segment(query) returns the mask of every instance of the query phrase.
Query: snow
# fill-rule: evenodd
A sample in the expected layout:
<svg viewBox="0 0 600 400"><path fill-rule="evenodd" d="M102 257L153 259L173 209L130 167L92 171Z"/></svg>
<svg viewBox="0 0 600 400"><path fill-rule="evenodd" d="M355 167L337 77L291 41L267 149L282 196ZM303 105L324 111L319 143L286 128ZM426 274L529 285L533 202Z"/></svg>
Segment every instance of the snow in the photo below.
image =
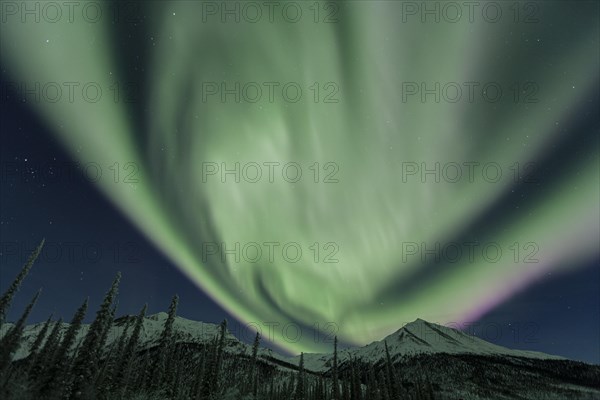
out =
<svg viewBox="0 0 600 400"><path fill-rule="evenodd" d="M392 358L424 353L470 354L483 355L494 355L541 359L553 359L560 360L564 358L537 352L514 350L496 345L454 329L418 319L398 330L381 341L377 341L363 347L340 350L338 354L339 363L355 358L366 362L377 363L385 358L385 342L386 340ZM219 325L190 320L177 316L173 326L179 342L194 343L209 343L220 333ZM141 348L148 348L158 344L168 314L163 312L145 317L140 335ZM329 370L332 365L332 354L312 353L304 353L305 368L315 372ZM21 359L28 355L31 346L44 323L27 326L24 331L24 340L13 359ZM133 320L136 316L125 316L116 320L107 338L107 348L119 339L129 319ZM228 331L226 335L226 352L251 354L251 346L241 342ZM298 366L299 356L285 357L270 350L261 348L258 357L267 358L271 357ZM88 325L83 325L78 334L75 343L79 343L87 333ZM0 337L13 325L8 323L2 326ZM67 329L69 324L63 323L61 327L63 334ZM133 325L129 332L133 331Z"/></svg>
<svg viewBox="0 0 600 400"><path fill-rule="evenodd" d="M338 351L338 364L354 358L367 362L375 363L385 359L385 341L387 343L391 358L394 359L400 356L408 356L418 354L444 353L451 354L471 354L492 356L496 355L540 359L549 359L562 360L563 358L538 352L513 350L487 342L483 340L454 329L417 319L387 337L381 341L377 341L363 347ZM314 371L327 371L331 366L332 354L304 354L305 368ZM286 360L291 363L298 364L299 356Z"/></svg>

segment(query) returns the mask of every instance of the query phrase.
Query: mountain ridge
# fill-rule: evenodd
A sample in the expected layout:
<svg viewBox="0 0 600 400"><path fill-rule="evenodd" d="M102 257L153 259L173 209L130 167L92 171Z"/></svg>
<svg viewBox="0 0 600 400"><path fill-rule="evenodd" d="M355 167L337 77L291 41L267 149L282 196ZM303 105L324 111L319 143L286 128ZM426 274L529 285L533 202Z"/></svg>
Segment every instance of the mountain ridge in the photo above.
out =
<svg viewBox="0 0 600 400"><path fill-rule="evenodd" d="M526 400L600 399L600 366L564 359L548 354L508 349L485 341L457 330L418 319L406 325L381 340L364 346L339 350L337 374L346 387L353 380L363 389L370 390L377 387L371 377L375 376L381 386L390 369L396 386L406 393L421 393L425 389L431 394L430 398L452 400L511 400L516 398ZM263 382L276 382L281 390L290 387L302 370L306 380L314 385L323 381L331 383L334 376L333 353L304 353L302 364L297 356L285 356L263 347L259 347L255 366ZM173 323L173 354L183 355L181 363L185 368L188 380L194 380L198 372L202 373L206 351L215 348L219 325L176 317ZM242 342L227 330L223 344L223 360L228 365L222 369L230 382L244 381L247 369L252 365L252 346ZM142 376L145 368L151 368L151 358L157 348L167 317L167 313L157 313L144 318L137 349L138 357L136 362L142 364ZM103 363L108 366L126 326L134 320L136 316L122 316L114 320L104 348ZM45 323L39 323L25 327L22 344L15 357L17 365L27 356L30 347ZM82 325L72 348L77 348L88 331L90 325ZM0 337L13 325L4 323L0 331ZM70 324L62 322L61 328L63 335ZM386 362L386 343L390 353L390 363Z"/></svg>
<svg viewBox="0 0 600 400"><path fill-rule="evenodd" d="M567 360L562 357L534 351L515 350L497 345L455 329L433 323L419 318L414 321L406 324L395 332L378 341L375 341L364 346L352 347L337 351L340 364L353 358L368 362L378 362L385 357L385 343L387 343L392 360L422 354L467 354L487 356L503 356L550 360ZM177 316L174 322L174 329L178 342L202 344L209 343L218 335L220 325L192 320ZM167 316L165 311L145 316L140 338L141 348L150 348L158 344L158 340ZM330 369L333 353L304 353L305 369L317 372L323 372ZM15 359L25 358L29 353L29 348L43 325L42 323L25 326L23 346L15 353ZM225 352L251 354L251 345L243 342L227 330ZM119 338L125 328L127 321L137 317L130 315L125 315L115 319L107 339L107 348ZM285 363L297 365L300 355L287 356L261 346L258 357L268 360L278 360ZM78 341L84 337L90 325L85 323L78 333ZM0 332L0 337L13 325L6 322ZM62 322L61 328L64 332L70 324Z"/></svg>
<svg viewBox="0 0 600 400"><path fill-rule="evenodd" d="M392 360L405 356L415 356L421 354L468 354L486 356L504 356L548 360L567 360L562 357L539 352L512 349L497 345L455 329L429 322L419 318L412 322L407 324L395 332L378 341L372 342L364 346L351 348L338 351L338 359L342 362L357 359L368 362L379 362L385 355L385 343L387 343ZM305 368L315 371L324 371L328 370L329 353L304 353ZM294 362L299 361L299 356L294 356L290 359Z"/></svg>

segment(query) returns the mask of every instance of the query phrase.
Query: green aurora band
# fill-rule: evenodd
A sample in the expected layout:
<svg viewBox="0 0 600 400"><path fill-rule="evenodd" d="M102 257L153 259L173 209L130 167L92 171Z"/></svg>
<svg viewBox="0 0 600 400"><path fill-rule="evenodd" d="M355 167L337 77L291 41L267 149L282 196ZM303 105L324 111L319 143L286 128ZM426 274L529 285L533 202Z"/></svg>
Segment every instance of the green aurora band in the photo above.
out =
<svg viewBox="0 0 600 400"><path fill-rule="evenodd" d="M539 3L539 23L516 23L508 16L496 24L484 21L477 12L475 21L423 23L416 16L403 23L402 2L341 2L335 23L315 23L306 2L302 20L290 24L276 12L274 21L223 23L214 15L205 22L201 1L151 2L143 3L144 26L114 22L106 8L100 22L88 23L75 8L74 20L27 22L3 7L1 30L2 64L13 80L34 88L35 83L96 82L104 91L99 102L82 101L77 88L76 101L32 102L73 156L83 163L96 162L105 169L116 162L138 165L137 183L115 183L108 174L97 182L101 191L192 280L244 322L273 321L311 326L335 321L341 341L362 345L397 330L400 324L418 317L437 322L472 321L549 272L569 271L598 255L599 223L598 154L595 148L559 168L521 208L498 209L498 201L515 187L511 166L536 161L571 134L567 123L590 96L599 72L597 3L577 2L577 7L562 2ZM499 82L505 91L499 102L481 101L481 89L475 89L476 102L420 101L418 94L403 101L402 82L428 82L431 88L434 82ZM427 247L468 240L499 243L504 252L499 262L490 264L476 250L474 260L433 264L416 256L408 257L402 243L427 243ZM226 82L231 89L235 82L298 82L304 96L296 103L284 101L278 88L273 102L266 101L266 89L260 101L221 102L218 94L204 99L205 82ZM231 175L224 184L218 175L202 176L208 162L235 164L294 161L302 165L302 180L291 184L276 174L273 184L266 177L266 167L260 182L234 181ZM298 263L287 262L276 249L273 263L207 257L202 243L264 243L298 243L304 254ZM455 183L402 175L406 162L436 164L471 162L500 164L503 174L499 182L487 182L477 168L473 183L464 178ZM305 333L299 341L285 340L277 328L274 342L290 351L322 351L330 346ZM115 101L110 86L137 79L142 88L138 102ZM515 262L509 248L513 242L538 244L537 263ZM538 103L513 102L512 82L536 82ZM337 103L314 102L310 85L319 81L321 101L328 92L327 81L338 85ZM336 162L338 183L323 183L326 162ZM337 263L323 263L328 241L338 244ZM309 167L319 161L321 176L317 184ZM138 49L128 37L131 32L146 42ZM317 263L310 246L317 241L322 249Z"/></svg>

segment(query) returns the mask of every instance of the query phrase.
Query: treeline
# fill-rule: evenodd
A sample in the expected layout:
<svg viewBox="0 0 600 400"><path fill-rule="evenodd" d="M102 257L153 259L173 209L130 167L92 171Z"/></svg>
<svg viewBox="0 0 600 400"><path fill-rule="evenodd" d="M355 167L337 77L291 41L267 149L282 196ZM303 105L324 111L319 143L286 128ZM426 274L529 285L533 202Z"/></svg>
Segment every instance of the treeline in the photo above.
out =
<svg viewBox="0 0 600 400"><path fill-rule="evenodd" d="M48 318L30 345L27 357L13 360L15 354L24 343L24 332L26 321L40 294L36 293L18 320L9 326L5 324L5 318L14 297L43 247L43 240L31 255L14 281L0 299L0 397L4 399L46 399L50 400L95 399L140 399L207 400L217 399L312 400L393 400L400 399L429 400L434 398L432 385L421 376L407 384L402 382L387 349L380 362L375 365L353 360L338 364L337 337L334 343L331 369L322 375L304 369L304 355L300 356L299 365L292 368L283 368L268 360L258 357L260 334L256 335L250 354L225 352L227 345L227 321L222 321L218 334L209 343L190 343L179 340L174 325L178 304L178 296L173 297L158 343L150 348L142 345L141 338L147 307L143 306L137 316L119 318L117 322L124 327L119 337L109 343L108 336L115 324L116 302L121 275L117 274L101 305L87 331L83 335L82 323L88 310L88 299L84 300L68 324Z"/></svg>

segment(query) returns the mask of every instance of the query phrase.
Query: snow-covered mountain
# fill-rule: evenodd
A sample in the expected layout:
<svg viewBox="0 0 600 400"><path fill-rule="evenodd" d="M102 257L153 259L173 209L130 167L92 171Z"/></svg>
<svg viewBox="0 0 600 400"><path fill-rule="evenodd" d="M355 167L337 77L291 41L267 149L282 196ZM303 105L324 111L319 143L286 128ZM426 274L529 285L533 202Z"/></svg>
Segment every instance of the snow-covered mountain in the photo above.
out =
<svg viewBox="0 0 600 400"><path fill-rule="evenodd" d="M536 359L547 359L562 360L562 357L537 352L514 350L493 344L479 338L451 328L427 322L422 319L418 319L406 325L383 340L374 342L363 347L346 349L338 352L339 362L356 359L364 362L377 363L385 357L385 343L387 343L391 358L395 360L400 356L408 356L420 354L471 354L489 356L506 356ZM331 368L332 354L304 354L305 368L315 371L325 371ZM297 364L299 360L298 356L288 359L289 363Z"/></svg>
<svg viewBox="0 0 600 400"><path fill-rule="evenodd" d="M387 343L392 359L396 359L400 356L435 353L489 355L494 356L508 356L535 359L550 359L561 360L561 357L536 352L515 350L496 345L454 329L417 319L380 341L377 341L363 347L345 349L338 352L339 363L356 359L364 362L377 363L385 357L385 343ZM174 322L174 330L178 341L201 344L210 342L219 334L219 325L190 320L177 316ZM141 348L149 348L154 346L158 343L167 315L163 311L145 318L140 336ZM304 353L305 368L317 372L328 371L332 365L332 353ZM24 339L20 348L14 358L19 359L28 356L31 345L42 328L43 323L26 326L24 333ZM240 341L228 331L226 337L226 351L235 354L251 354L251 346ZM107 339L107 347L117 341L122 334L128 320L133 320L135 316L127 316L116 319ZM264 348L259 351L260 358L273 361L277 360L294 365L298 364L299 356L287 357ZM89 325L83 325L78 335L77 343L86 335ZM1 337L13 324L5 324L0 332ZM62 323L63 333L68 327L68 323Z"/></svg>
<svg viewBox="0 0 600 400"><path fill-rule="evenodd" d="M180 317L176 317L173 326L177 341L182 342L202 344L209 343L219 335L220 325L195 321ZM158 344L168 313L161 312L145 317L140 335L140 348L150 348ZM43 327L44 323L39 323L26 326L24 330L23 337L20 348L13 357L14 361L25 357L29 354L31 346ZM107 337L106 347L108 348L120 338L129 320L133 323L135 316L126 316L116 319ZM232 334L228 330L225 341L226 345L225 351L236 354L244 353L251 354L251 346L241 342ZM88 331L90 325L84 324L79 331L75 343L79 343L84 338ZM5 323L0 330L0 338L14 325L10 323ZM274 355L270 349L261 349L260 354L268 357ZM61 330L64 334L69 327L69 323L61 323ZM51 325L50 330L55 326ZM132 327L128 332L131 333Z"/></svg>
<svg viewBox="0 0 600 400"><path fill-rule="evenodd" d="M600 399L600 366L581 363L542 353L513 350L495 345L460 331L418 319L383 339L362 347L338 350L339 375L346 378L356 365L364 385L367 369L371 367L380 372L385 371L385 348L386 342L397 374L398 385L408 390L425 376L435 392L441 398L455 400L522 399L527 400ZM200 322L177 317L173 326L178 342L192 344L189 348L195 354L194 344L200 345L212 342L221 330L218 325ZM299 357L287 357L261 347L259 351L260 367L267 376L277 375L284 381L296 373ZM145 317L140 337L141 349L150 349L158 344L167 316L166 312ZM308 374L316 379L320 374L328 379L332 376L332 354L318 354L304 353L304 366ZM229 332L226 336L225 351L230 354L230 365L244 365L252 351L252 346L242 342ZM24 339L15 359L21 359L29 355L30 347L43 327L42 323L27 326L24 332ZM107 340L107 349L120 338L128 322L133 322L135 316L125 316L115 320ZM90 327L84 325L78 335L77 342L83 339ZM0 338L11 328L12 324L4 324L0 332ZM63 323L61 327L64 333L69 324Z"/></svg>

